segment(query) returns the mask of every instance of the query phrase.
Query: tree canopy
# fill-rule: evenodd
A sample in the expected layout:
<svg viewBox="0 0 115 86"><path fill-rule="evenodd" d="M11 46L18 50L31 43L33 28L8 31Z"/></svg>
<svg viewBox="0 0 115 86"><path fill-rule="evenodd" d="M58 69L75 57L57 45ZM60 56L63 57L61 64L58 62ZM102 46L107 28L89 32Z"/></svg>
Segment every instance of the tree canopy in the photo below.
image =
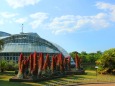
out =
<svg viewBox="0 0 115 86"><path fill-rule="evenodd" d="M100 51L95 52L97 53L88 53L85 51L81 51L83 52L79 53L76 51L74 51L70 53L70 55L74 60L75 58L75 53L77 52L78 54L78 55L82 61L82 63L90 63L95 64L95 62L102 54L102 52Z"/></svg>
<svg viewBox="0 0 115 86"><path fill-rule="evenodd" d="M115 74L115 48L110 49L105 51L104 52L102 55L96 62L99 67L98 72L104 74L108 74L106 73L112 74L110 73Z"/></svg>

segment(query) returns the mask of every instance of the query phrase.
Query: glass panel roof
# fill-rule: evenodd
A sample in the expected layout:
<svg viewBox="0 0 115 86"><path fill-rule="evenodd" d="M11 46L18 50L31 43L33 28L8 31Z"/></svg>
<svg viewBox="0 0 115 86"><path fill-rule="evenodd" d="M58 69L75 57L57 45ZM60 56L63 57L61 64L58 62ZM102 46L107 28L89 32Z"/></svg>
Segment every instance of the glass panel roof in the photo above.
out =
<svg viewBox="0 0 115 86"><path fill-rule="evenodd" d="M47 46L48 45L36 45L28 43L8 43L4 45L4 50L3 48L2 52L34 52L34 51L38 52L51 53L58 53L60 52L56 50Z"/></svg>
<svg viewBox="0 0 115 86"><path fill-rule="evenodd" d="M52 53L60 53L60 52L66 57L70 55L63 49L63 48L56 44L50 42L42 38L36 33L20 33L22 34L17 34L6 37L2 39L5 43L4 47L2 51L3 52L32 52L36 51L37 52Z"/></svg>

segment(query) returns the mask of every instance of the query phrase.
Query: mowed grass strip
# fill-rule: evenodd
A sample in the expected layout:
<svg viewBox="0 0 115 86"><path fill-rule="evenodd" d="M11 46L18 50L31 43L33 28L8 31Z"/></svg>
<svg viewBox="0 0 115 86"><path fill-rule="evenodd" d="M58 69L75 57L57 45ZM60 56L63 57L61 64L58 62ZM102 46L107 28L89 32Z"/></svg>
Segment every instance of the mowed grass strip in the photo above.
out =
<svg viewBox="0 0 115 86"><path fill-rule="evenodd" d="M13 77L14 75L15 77L14 71L10 71L2 73L0 73L0 86L45 86L43 85L48 86L57 86L70 85L74 85L74 84L76 85L80 83L94 83L107 82L105 83L110 82L115 82L115 75L102 75L98 74L96 77L96 71L93 71L87 70L85 75L71 75L61 78L54 79L52 80L37 82L33 83L35 82L9 82L9 78Z"/></svg>

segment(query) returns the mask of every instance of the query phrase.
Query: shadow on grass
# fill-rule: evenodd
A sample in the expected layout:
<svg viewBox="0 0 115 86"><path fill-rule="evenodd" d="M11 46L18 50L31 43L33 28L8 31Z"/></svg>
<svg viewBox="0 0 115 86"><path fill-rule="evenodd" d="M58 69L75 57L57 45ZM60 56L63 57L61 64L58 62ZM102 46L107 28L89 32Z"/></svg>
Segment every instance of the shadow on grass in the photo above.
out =
<svg viewBox="0 0 115 86"><path fill-rule="evenodd" d="M43 86L47 86L45 85L50 86L52 85L50 81L48 80L49 81L44 81L33 83L37 85L35 86L40 86L38 85Z"/></svg>
<svg viewBox="0 0 115 86"><path fill-rule="evenodd" d="M2 73L0 71L0 86L41 86L48 85L50 84L46 81L36 82L9 82L9 79L15 76L16 75L14 71L6 71Z"/></svg>
<svg viewBox="0 0 115 86"><path fill-rule="evenodd" d="M33 86L28 84L17 82L11 82L3 80L0 80L0 86Z"/></svg>

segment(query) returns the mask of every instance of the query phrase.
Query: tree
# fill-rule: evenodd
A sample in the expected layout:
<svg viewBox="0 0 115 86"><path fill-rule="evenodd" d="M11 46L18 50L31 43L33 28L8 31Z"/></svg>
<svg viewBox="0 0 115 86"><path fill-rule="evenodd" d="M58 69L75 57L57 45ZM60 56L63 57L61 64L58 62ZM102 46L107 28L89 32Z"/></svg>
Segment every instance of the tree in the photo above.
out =
<svg viewBox="0 0 115 86"><path fill-rule="evenodd" d="M97 54L102 54L102 52L101 51L97 51Z"/></svg>
<svg viewBox="0 0 115 86"><path fill-rule="evenodd" d="M0 41L0 50L3 48L4 44L4 43L1 39Z"/></svg>
<svg viewBox="0 0 115 86"><path fill-rule="evenodd" d="M82 51L81 54L83 55L87 55L86 51Z"/></svg>
<svg viewBox="0 0 115 86"><path fill-rule="evenodd" d="M97 51L97 53L91 53L87 54L86 58L87 62L94 64L95 64L95 62L102 54L101 53Z"/></svg>
<svg viewBox="0 0 115 86"><path fill-rule="evenodd" d="M3 58L0 58L0 71L3 72L5 71L3 70L5 70L7 65L7 61Z"/></svg>
<svg viewBox="0 0 115 86"><path fill-rule="evenodd" d="M88 61L87 62L88 53L87 55L86 51L82 51L79 55L82 60L82 63L87 63Z"/></svg>
<svg viewBox="0 0 115 86"><path fill-rule="evenodd" d="M115 48L110 49L105 51L104 52L100 58L96 61L96 63L99 67L98 72L103 74L107 74L107 73L111 74L111 73L115 74Z"/></svg>
<svg viewBox="0 0 115 86"><path fill-rule="evenodd" d="M79 52L76 51L74 51L70 53L70 55L73 59L74 60L75 60L76 54L77 53Z"/></svg>

